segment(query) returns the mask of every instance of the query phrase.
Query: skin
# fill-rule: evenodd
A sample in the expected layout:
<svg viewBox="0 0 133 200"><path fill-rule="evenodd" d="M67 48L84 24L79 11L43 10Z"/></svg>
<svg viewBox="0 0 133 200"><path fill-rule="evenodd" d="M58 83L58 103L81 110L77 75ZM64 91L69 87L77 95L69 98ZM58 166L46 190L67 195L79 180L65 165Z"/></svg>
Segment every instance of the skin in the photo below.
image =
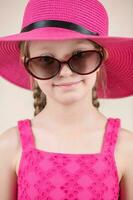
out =
<svg viewBox="0 0 133 200"><path fill-rule="evenodd" d="M97 121L101 115L92 104L92 87L94 86L96 78L96 72L85 76L77 74L72 72L66 64L62 66L60 74L53 78L48 80L39 80L34 78L40 87L42 91L46 94L47 98L47 105L41 113L36 119L37 119L44 124L44 121L48 122L52 121L52 125L53 129L57 128L62 129L66 129L75 130L75 124L82 126L86 126L90 128L94 127L94 117ZM54 41L54 46L52 42L48 41L44 43L35 41L30 44L30 57L38 56L42 55L50 55L54 56L58 59L63 61L69 59L72 53L75 49L91 50L96 48L88 41L84 40L81 44L77 45L78 40L72 40L74 41L68 40L70 41ZM80 81L80 83L75 87L66 91L62 88L54 86L54 84L64 83L73 81L72 82ZM48 46L49 51L44 49L44 48ZM51 127L51 122L50 125Z"/></svg>

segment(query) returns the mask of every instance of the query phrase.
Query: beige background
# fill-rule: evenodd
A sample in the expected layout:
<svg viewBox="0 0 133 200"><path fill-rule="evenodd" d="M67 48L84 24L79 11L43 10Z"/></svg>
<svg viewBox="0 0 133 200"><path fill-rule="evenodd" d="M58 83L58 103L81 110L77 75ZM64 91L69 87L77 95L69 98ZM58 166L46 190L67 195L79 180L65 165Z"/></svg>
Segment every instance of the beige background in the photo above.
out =
<svg viewBox="0 0 133 200"><path fill-rule="evenodd" d="M20 88L16 86L1 78L0 79L0 90L1 94L0 101L0 133L9 128L17 125L17 121L21 119L28 118L33 118L33 100L31 92ZM105 6L109 14L110 22L110 32L109 30L110 35L123 36L128 37L133 37L133 17L132 13L133 9L133 0L101 0ZM20 32L22 19L24 8L28 0L11 0L13 1L5 0L0 0L0 36L8 35ZM122 126L132 131L133 131L133 97L126 98L114 100L100 100L101 105L99 110L104 113L108 118L109 116L116 117L120 117L122 121Z"/></svg>

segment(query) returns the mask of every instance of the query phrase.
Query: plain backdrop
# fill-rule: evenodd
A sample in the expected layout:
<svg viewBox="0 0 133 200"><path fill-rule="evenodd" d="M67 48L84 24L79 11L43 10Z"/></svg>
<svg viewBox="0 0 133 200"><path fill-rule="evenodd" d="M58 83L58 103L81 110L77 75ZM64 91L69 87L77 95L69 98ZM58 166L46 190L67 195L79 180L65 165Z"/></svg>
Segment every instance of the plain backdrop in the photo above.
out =
<svg viewBox="0 0 133 200"><path fill-rule="evenodd" d="M4 79L0 78L0 133L4 132L5 130L9 128L17 125L17 121L22 119L29 118L33 118L33 101L32 92L26 90L14 85L10 83ZM133 0L101 0L108 12L109 16L110 27L109 32L110 35L115 36L133 37L133 13L132 15L133 7ZM13 34L20 32L21 28L22 18L25 6L28 1L26 0L11 0L13 1L5 0L0 0L0 36L3 36ZM100 111L108 117L117 117L121 118L122 127L133 131L133 97L129 97L127 98L118 99L112 100L100 100Z"/></svg>

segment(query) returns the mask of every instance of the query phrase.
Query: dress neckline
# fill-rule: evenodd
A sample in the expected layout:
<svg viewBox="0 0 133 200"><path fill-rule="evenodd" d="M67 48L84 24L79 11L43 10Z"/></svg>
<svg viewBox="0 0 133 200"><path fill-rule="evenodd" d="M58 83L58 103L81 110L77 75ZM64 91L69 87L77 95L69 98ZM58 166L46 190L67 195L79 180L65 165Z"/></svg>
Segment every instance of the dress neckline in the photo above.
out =
<svg viewBox="0 0 133 200"><path fill-rule="evenodd" d="M32 128L32 124L31 119L27 119L27 120L29 123L29 130L31 135L32 135L34 142L34 146L31 148L35 151L39 153L43 153L49 155L54 155L55 157L58 156L76 157L80 157L84 156L82 157L91 156L98 156L103 155L104 151L104 148L105 144L108 131L109 124L112 119L113 118L108 117L110 118L107 118L105 125L104 130L102 141L100 152L92 153L72 153L56 152L48 151L46 150L37 148L36 145L34 135Z"/></svg>

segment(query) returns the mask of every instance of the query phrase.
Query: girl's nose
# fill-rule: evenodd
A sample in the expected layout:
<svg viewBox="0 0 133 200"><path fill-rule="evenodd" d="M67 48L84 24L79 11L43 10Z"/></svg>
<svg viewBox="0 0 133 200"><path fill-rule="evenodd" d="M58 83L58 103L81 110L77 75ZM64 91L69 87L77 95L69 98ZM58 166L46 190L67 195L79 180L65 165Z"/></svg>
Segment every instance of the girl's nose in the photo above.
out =
<svg viewBox="0 0 133 200"><path fill-rule="evenodd" d="M72 71L67 63L63 63L62 62L61 67L59 74L61 76L69 76L73 74L75 72Z"/></svg>

